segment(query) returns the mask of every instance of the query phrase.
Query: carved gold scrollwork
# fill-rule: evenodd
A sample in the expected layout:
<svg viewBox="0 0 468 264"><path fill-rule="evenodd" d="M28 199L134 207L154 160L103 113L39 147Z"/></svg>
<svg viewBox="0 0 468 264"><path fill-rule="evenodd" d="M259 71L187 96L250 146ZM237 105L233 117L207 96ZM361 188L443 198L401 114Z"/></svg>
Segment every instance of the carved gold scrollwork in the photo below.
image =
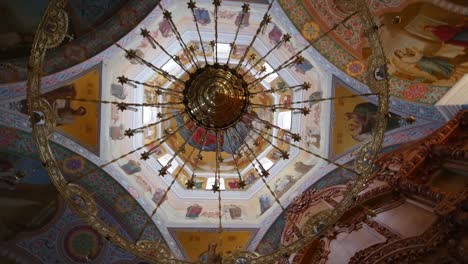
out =
<svg viewBox="0 0 468 264"><path fill-rule="evenodd" d="M46 135L48 139L55 131L55 123L56 117L54 112L48 101L42 98L38 98L38 99L32 102L31 108L32 110L42 114L45 118L43 124L35 126L37 130L41 130L41 133L45 135Z"/></svg>
<svg viewBox="0 0 468 264"><path fill-rule="evenodd" d="M82 214L97 215L98 211L96 203L90 193L80 186L76 184L67 184L62 193L70 204L72 204L73 208L78 211Z"/></svg>
<svg viewBox="0 0 468 264"><path fill-rule="evenodd" d="M251 260L250 263L274 263L284 255L295 253L301 248L318 238L321 233L325 231L335 223L355 202L355 198L366 186L367 181L371 178L374 165L381 150L385 134L387 123L387 116L389 108L389 86L388 79L377 80L375 77L375 70L387 64L387 61L379 35L378 31L378 27L375 23L366 1L362 0L346 1L346 5L347 9L353 7L356 11L362 22L366 30L368 42L372 52L367 62L366 79L366 83L371 90L379 93L378 98L378 105L377 120L372 139L366 143L358 150L355 161L355 169L359 174L357 178L344 194L343 198L336 208L330 211L326 211L308 220L302 232L304 237L292 243L286 247L282 247L275 252ZM386 72L386 66L382 69Z"/></svg>
<svg viewBox="0 0 468 264"><path fill-rule="evenodd" d="M64 9L67 0L61 0L63 1L58 1L53 5L48 7L51 9L46 12L48 16L45 21L44 26L44 39L46 37L47 49L55 48L62 43L67 33L68 29L68 17L66 12Z"/></svg>
<svg viewBox="0 0 468 264"><path fill-rule="evenodd" d="M41 21L34 40L29 61L28 82L27 96L30 116L36 113L45 119L41 122L31 120L32 132L42 160L48 170L50 178L58 190L68 202L76 213L88 224L106 238L120 247L151 262L158 263L186 263L186 262L173 259L169 249L158 242L141 242L137 243L130 241L119 234L118 230L104 222L98 215L98 208L93 195L77 184L68 183L61 173L59 164L55 159L51 148L49 139L55 131L56 117L52 108L48 102L40 97L41 93L41 88L42 66L45 54L48 49L58 46L64 39L66 35L68 27L68 18L64 8L66 4L66 0L51 0Z"/></svg>

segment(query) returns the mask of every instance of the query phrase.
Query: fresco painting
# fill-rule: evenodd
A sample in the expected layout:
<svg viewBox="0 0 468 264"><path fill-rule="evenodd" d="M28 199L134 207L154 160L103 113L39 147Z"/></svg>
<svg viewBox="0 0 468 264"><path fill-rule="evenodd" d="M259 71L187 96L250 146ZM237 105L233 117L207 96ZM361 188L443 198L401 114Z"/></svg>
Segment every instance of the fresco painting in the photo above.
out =
<svg viewBox="0 0 468 264"><path fill-rule="evenodd" d="M120 166L120 167L127 175L131 175L136 173L141 172L141 164L139 161L133 160L128 160L128 162Z"/></svg>
<svg viewBox="0 0 468 264"><path fill-rule="evenodd" d="M207 25L211 23L211 20L210 15L208 10L204 9L202 9L198 8L194 10L195 16L197 20L198 23L202 25Z"/></svg>
<svg viewBox="0 0 468 264"><path fill-rule="evenodd" d="M183 160L188 160L192 168L196 164L199 170L212 172L215 164L216 148L217 148L216 137L216 133L205 129L201 127L196 128L196 124L188 119L188 116L179 115L169 122L164 123L164 128L172 128L181 127L176 135L168 139L168 144L173 150L177 150L186 140L185 152L179 154ZM221 165L221 169L235 173L235 163L232 156L241 148L244 142L249 142L254 140L248 134L254 137L255 133L251 131L250 126L254 126L258 130L262 129L262 125L252 122L258 118L265 120L272 120L273 116L271 112L265 109L249 109L246 115L242 116L242 122L238 122L235 126L235 129L231 128L227 131L220 131L219 138L219 148L222 152L221 155L224 161ZM254 152L259 153L268 147L268 143L263 138L257 137L257 143L253 150ZM237 160L238 166L242 168L251 163L247 156L243 156ZM203 158L201 161L196 158L196 153L189 158L188 155L192 153L193 147L195 150L204 149ZM271 99L269 96L262 96L253 101L258 104L268 104ZM175 111L174 113L166 113L169 115L176 115ZM206 135L206 141L202 141Z"/></svg>
<svg viewBox="0 0 468 264"><path fill-rule="evenodd" d="M0 51L5 51L0 53L0 59L12 59L24 57L28 57L37 27L49 1L45 0L36 0L32 1L26 0L17 0L15 1L0 1L0 14L2 18L2 23L0 26ZM72 40L71 38L77 38L82 36L91 31L108 20L130 0L81 0L79 1L69 1L65 7L70 22L69 33L70 38L61 44L66 44Z"/></svg>
<svg viewBox="0 0 468 264"><path fill-rule="evenodd" d="M76 35L80 35L85 34L93 29L97 25L106 21L128 2L130 0L82 0L78 1L69 1L68 3L67 10Z"/></svg>
<svg viewBox="0 0 468 264"><path fill-rule="evenodd" d="M260 215L261 215L267 211L272 205L273 204L273 200L271 196L271 194L262 194L259 199L260 211Z"/></svg>
<svg viewBox="0 0 468 264"><path fill-rule="evenodd" d="M186 218L191 219L198 219L200 215L203 210L203 207L197 204L193 204L195 205L192 205L187 208L186 217Z"/></svg>
<svg viewBox="0 0 468 264"><path fill-rule="evenodd" d="M2 18L2 22L0 25L0 59L9 59L28 56L34 38L35 32L40 21L41 16L47 6L48 2L47 0L38 0L34 1L22 0L16 1L0 1L0 14Z"/></svg>
<svg viewBox="0 0 468 264"><path fill-rule="evenodd" d="M468 20L465 15L468 9L465 1L412 1L390 0L369 1L369 8L379 28L380 37L389 63L390 83L391 95L410 101L426 104L435 104L462 76L468 72ZM370 51L363 24L358 17L354 16L343 25L339 26L325 38L318 40L314 46L326 59L349 75L361 81L365 81L366 61L370 55ZM339 23L353 11L334 0L310 0L300 1L278 0L280 5L296 27L308 41L315 41L318 36L328 31L335 25ZM273 27L269 35L270 41L279 41L281 30L277 27Z"/></svg>
<svg viewBox="0 0 468 264"><path fill-rule="evenodd" d="M311 114L304 117L304 123L303 121L302 131L303 139L300 143L301 147L315 152L320 149L321 139L321 128L320 124L321 108L321 104L316 102L309 102L306 107L311 108ZM322 98L322 93L319 89L317 82L311 82L311 89L304 91L304 96L310 100L316 100Z"/></svg>
<svg viewBox="0 0 468 264"><path fill-rule="evenodd" d="M51 182L47 171L43 168L40 160L33 159L21 154L10 152L0 152L0 241L8 240L24 232L30 232L38 230L51 221L54 217L59 209L59 196L55 188Z"/></svg>
<svg viewBox="0 0 468 264"><path fill-rule="evenodd" d="M201 229L197 231L180 229L172 229L170 231L173 237L178 241L179 245L183 249L185 257L186 255L190 261L205 263L208 258L207 252L210 246L216 246L216 252L222 252L224 255L229 254L237 250L241 250L245 248L251 239L254 233L254 230L239 230L233 231L225 229L221 235L215 230L207 229Z"/></svg>
<svg viewBox="0 0 468 264"><path fill-rule="evenodd" d="M391 21L396 15L403 18L400 23L390 23L382 29L382 40L390 63L389 72L394 76L410 81L415 81L436 86L453 86L468 70L468 19L462 17L428 4L419 3L410 5L397 13L388 12L381 16L382 24Z"/></svg>
<svg viewBox="0 0 468 264"><path fill-rule="evenodd" d="M246 173L243 179L247 185L251 185L251 184L255 183L255 181L259 178L258 173L255 169L253 169Z"/></svg>
<svg viewBox="0 0 468 264"><path fill-rule="evenodd" d="M355 146L364 142L372 137L373 128L375 128L376 116L378 108L375 104L368 102L364 97L354 97L352 98L346 98L335 100L333 104L334 112L334 119L332 122L332 154L336 156ZM392 114L387 123L387 132L402 126L399 116L395 114ZM335 96L338 97L353 95L353 93L340 83L338 81L335 86Z"/></svg>
<svg viewBox="0 0 468 264"><path fill-rule="evenodd" d="M66 99L79 99L99 100L100 96L100 68L95 68L89 72L70 82L41 95L52 107L57 116L57 130L94 153L98 155L99 147L99 123L100 105L92 102L79 102ZM16 106L21 113L29 115L27 101L23 100Z"/></svg>

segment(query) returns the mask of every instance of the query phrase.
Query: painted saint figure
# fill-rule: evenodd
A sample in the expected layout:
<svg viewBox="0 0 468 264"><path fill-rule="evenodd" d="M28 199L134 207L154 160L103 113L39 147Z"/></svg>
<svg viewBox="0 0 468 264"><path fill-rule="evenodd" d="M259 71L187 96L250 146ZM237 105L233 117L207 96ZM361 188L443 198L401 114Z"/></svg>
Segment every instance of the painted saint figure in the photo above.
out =
<svg viewBox="0 0 468 264"><path fill-rule="evenodd" d="M450 63L448 59L442 57L432 56L425 56L421 51L414 47L411 48L399 49L394 52L395 57L392 60L394 66L398 69L402 70L402 72L407 73L417 78L423 78L431 82L435 82L441 78L447 79L453 74L454 70L454 65Z"/></svg>
<svg viewBox="0 0 468 264"><path fill-rule="evenodd" d="M376 119L376 115L378 110L378 106L368 102L357 104L354 108L352 113L345 113L345 120L347 123L346 125L349 133L350 133L354 140L361 142L366 140L372 137L371 134L375 127ZM400 121L397 115L392 115L388 120L387 127L387 131L400 127Z"/></svg>
<svg viewBox="0 0 468 264"><path fill-rule="evenodd" d="M75 109L71 107L71 103L69 100L59 99L54 102L53 107L57 116L57 120L56 121L57 126L65 125L73 123L76 117L82 116L86 115L87 111L85 107L81 106Z"/></svg>

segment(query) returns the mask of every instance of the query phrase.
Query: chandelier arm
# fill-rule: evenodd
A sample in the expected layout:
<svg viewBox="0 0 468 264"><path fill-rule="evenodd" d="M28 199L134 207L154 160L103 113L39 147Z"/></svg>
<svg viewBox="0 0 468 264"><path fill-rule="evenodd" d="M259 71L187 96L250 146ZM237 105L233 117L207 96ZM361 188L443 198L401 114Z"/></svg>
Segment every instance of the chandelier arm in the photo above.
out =
<svg viewBox="0 0 468 264"><path fill-rule="evenodd" d="M279 48L285 43L289 42L291 37L291 35L289 34L285 34L279 42L275 44L275 46L268 51L265 55L260 58L252 65L251 65L249 69L244 72L242 75L243 78L248 72L254 68L260 63L266 59L273 51ZM263 72L265 71L260 71L255 74L259 74L259 72Z"/></svg>
<svg viewBox="0 0 468 264"><path fill-rule="evenodd" d="M300 55L306 50L311 47L324 37L326 36L337 28L341 25L345 23L356 14L357 14L357 10L346 17L346 18L339 23L335 25L327 31L313 41L311 42L302 49L300 50L286 61L271 72L252 82L248 83L249 86L255 83L259 83L271 75L278 72L283 69L291 66L296 63L299 64L303 63L304 58Z"/></svg>
<svg viewBox="0 0 468 264"><path fill-rule="evenodd" d="M184 51L189 60L195 67L199 69L200 67L195 60L194 56L193 56L192 52L183 40L182 36L181 36L179 31L172 18L172 13L169 11L163 8L163 7L160 0L158 4L158 5L163 12L163 17L168 21L172 31L174 33L177 40Z"/></svg>
<svg viewBox="0 0 468 264"><path fill-rule="evenodd" d="M215 181L213 185L212 186L212 191L215 192L219 192L220 190L220 180L218 177L219 159L218 136L218 130L215 130L215 141L216 139L215 148Z"/></svg>
<svg viewBox="0 0 468 264"><path fill-rule="evenodd" d="M173 113L170 112L164 113L159 112L157 115L158 118L164 118L162 117L167 116ZM185 109L181 108L183 109L179 109L177 110L182 110L182 111Z"/></svg>
<svg viewBox="0 0 468 264"><path fill-rule="evenodd" d="M217 185L218 199L218 231L220 235L221 235L223 231L222 218L222 210L221 191L221 187L220 164L222 160L220 156L219 143L220 143L219 134L218 130L215 130L216 140L216 158L215 179L215 185ZM214 190L214 185L213 188Z"/></svg>
<svg viewBox="0 0 468 264"><path fill-rule="evenodd" d="M260 130L260 132L257 131L253 129L253 126L245 124L249 127L257 134L270 144L271 146L280 152L281 152L283 160L284 159L288 159L289 157L289 153L288 155L287 151L281 149L275 145L274 146L273 142L264 136L263 135L264 131ZM268 133L265 134L269 135Z"/></svg>
<svg viewBox="0 0 468 264"><path fill-rule="evenodd" d="M219 221L218 231L220 235L221 235L223 231L222 218L222 203L221 194L221 190L219 190L218 193L218 201ZM220 177L219 175L218 177Z"/></svg>
<svg viewBox="0 0 468 264"><path fill-rule="evenodd" d="M243 144L246 145L246 146L249 151L254 157L257 163L260 167L262 171L263 172L259 172L255 166L252 159L250 157L248 153L247 152L247 157L250 161L255 170L259 173L260 177L272 196L273 196L276 202L277 202L283 212L285 210L284 206L281 203L279 199L266 181L265 178L266 178L265 173L266 170L264 169L262 165L258 160L255 154L244 140ZM234 127L236 130L236 131L238 130Z"/></svg>
<svg viewBox="0 0 468 264"><path fill-rule="evenodd" d="M147 39L153 49L157 49L155 48L158 47L167 55L177 63L186 73L190 74L190 73L183 63L181 61L179 57L171 54L149 33L151 32L146 29L140 28L141 32L140 35Z"/></svg>
<svg viewBox="0 0 468 264"><path fill-rule="evenodd" d="M251 149L249 145L250 144L247 144L245 139L244 137L243 143L249 151L254 157L254 159L257 163L260 168L261 172L259 172L260 175L266 177L269 175L268 171L266 170L260 162L255 154ZM249 153L247 153L247 158L248 156L251 161L251 162L255 169L258 171L255 166L253 162L254 161L250 159L249 155ZM233 127L239 136L241 136L240 132L238 131L236 126L233 126ZM248 131L247 136L249 136L249 132ZM243 123L245 124L244 121Z"/></svg>
<svg viewBox="0 0 468 264"><path fill-rule="evenodd" d="M249 44L246 49L243 55L239 61L235 69L236 69L237 71L244 61L253 45L256 40L258 36L271 21L271 17L269 14L273 4L274 4L275 0L272 0L269 5L266 12L265 13L263 18L259 25L259 26L254 36Z"/></svg>
<svg viewBox="0 0 468 264"><path fill-rule="evenodd" d="M296 142L299 141L300 141L301 138L299 134L298 133L294 133L288 130L282 128L278 126L271 123L272 122L267 121L255 116L253 116L254 119L264 124L267 128L271 128L272 127L277 129L287 134L288 134L293 137ZM253 126L252 128L254 128Z"/></svg>
<svg viewBox="0 0 468 264"><path fill-rule="evenodd" d="M175 112L178 113L171 116L160 120L156 122L145 125L134 129L129 129L126 131L125 132L127 137L132 137L135 132L141 130L160 124L166 121L170 121L173 118L186 114L186 112L184 111Z"/></svg>
<svg viewBox="0 0 468 264"><path fill-rule="evenodd" d="M155 208L152 212L150 216L146 220L144 224L135 241L138 242L141 238L144 233L145 230L149 224L151 219L152 219L157 212L157 211L160 207L166 198L168 193L178 178L180 174L183 170L187 162L186 160L173 179L170 184L166 189L163 195L159 201L158 202ZM192 154L194 153L195 149L193 148L189 155L188 159L190 159Z"/></svg>
<svg viewBox="0 0 468 264"><path fill-rule="evenodd" d="M266 67L260 67L262 68L253 75L255 77L259 76L265 72L266 71Z"/></svg>
<svg viewBox="0 0 468 264"><path fill-rule="evenodd" d="M350 172L359 176L361 175L360 173L354 170L343 165L333 161L330 159L323 157L320 155L316 153L310 151L304 148L287 141L277 136L275 136L271 134L269 134L270 136L287 144L294 147L298 148L298 149L303 151L316 157L321 159L338 167L346 170ZM257 129L253 128L253 130L257 130L258 131Z"/></svg>
<svg viewBox="0 0 468 264"><path fill-rule="evenodd" d="M191 179L192 182L194 183L194 182L196 175L195 171L199 168L199 164L203 157L201 154L203 152L206 145L206 139L208 134L208 130L205 130L204 136L202 138L202 144L203 144L201 149L199 149L197 156L197 161L199 162L196 162L192 172ZM190 187L189 189L191 189ZM198 127L197 128L198 130Z"/></svg>
<svg viewBox="0 0 468 264"><path fill-rule="evenodd" d="M104 168L115 162L128 156L159 141L164 139L167 135L151 141L147 143L142 146L137 148L122 155L97 167L96 168L85 173L79 173L79 176L70 180L67 184L67 185L72 184L77 182L86 176L87 176Z"/></svg>
<svg viewBox="0 0 468 264"><path fill-rule="evenodd" d="M141 155L141 159L145 160L149 158L149 155L153 154L155 149L156 149L162 145L164 143L172 136L176 134L181 128L185 126L191 121L187 121L176 129L175 131L168 133L167 134L167 135L163 137L162 141L160 141L157 145L152 147L147 151L142 154Z"/></svg>
<svg viewBox="0 0 468 264"><path fill-rule="evenodd" d="M221 4L221 0L214 0L213 3L214 7L215 19L215 56L215 62L217 65L218 61L218 8Z"/></svg>
<svg viewBox="0 0 468 264"><path fill-rule="evenodd" d="M166 165L163 166L159 172L160 174L160 176L164 176L169 168L173 165L171 164L174 160L181 152L185 151L185 147L189 140L191 140L196 131L196 129L194 129L190 136L184 142L177 150L172 156L170 160L168 161Z"/></svg>
<svg viewBox="0 0 468 264"><path fill-rule="evenodd" d="M229 143L229 146L231 150L231 155L234 161L235 165L239 180L239 182L243 182L240 184L242 185L246 184L244 183L240 172L239 169L238 159L235 157L234 152L235 152L232 145L231 137L228 134L227 138ZM227 129L226 133L228 133L230 134ZM239 187L243 189L245 188L243 187Z"/></svg>
<svg viewBox="0 0 468 264"><path fill-rule="evenodd" d="M261 91L255 92L251 92L248 94L252 97L253 97L259 94L265 93L269 93L282 92L288 90L292 90L300 88L306 90L308 90L310 87L310 83L305 82L304 84L296 85L283 88L273 89L266 90L262 89ZM309 88L306 88L307 87Z"/></svg>
<svg viewBox="0 0 468 264"><path fill-rule="evenodd" d="M273 106L269 109L273 112L274 112L279 109L282 110L298 111L300 112L292 112L295 113L299 113L304 114L310 111L309 108L305 107L285 107L277 106ZM257 106L253 108L262 108L264 107L259 107Z"/></svg>
<svg viewBox="0 0 468 264"><path fill-rule="evenodd" d="M121 49L126 53L129 60L134 59L138 60L141 63L152 69L155 72L162 76L169 81L174 82L178 82L182 84L185 84L185 82L175 76L147 61L140 56L133 50L128 50L123 47L117 43L115 45Z"/></svg>
<svg viewBox="0 0 468 264"><path fill-rule="evenodd" d="M147 103L130 103L114 101L100 100L81 98L72 98L65 97L61 98L57 98L56 100L58 99L72 101L85 102L96 103L109 104L127 106L133 106L152 107L156 107L170 105L181 105L183 104L182 100L181 102L177 102L157 103L153 104Z"/></svg>
<svg viewBox="0 0 468 264"><path fill-rule="evenodd" d="M304 60L303 56L298 55L296 55L287 60L272 71L266 74L259 78L257 78L253 81L249 82L248 84L249 88L251 85L260 83L268 77L276 73L277 73L283 69L287 68L295 64L302 64ZM298 53L300 54L305 50L311 46L310 44L303 49L299 52Z"/></svg>
<svg viewBox="0 0 468 264"><path fill-rule="evenodd" d="M191 9L191 11L196 27L198 35L200 41L200 45L203 52L203 56L206 64L208 64L208 63L204 46L198 23L198 20L195 14L196 2L195 2L192 0L190 0L187 4L189 9Z"/></svg>
<svg viewBox="0 0 468 264"><path fill-rule="evenodd" d="M156 89L155 91L156 95L162 95L173 96L178 99L183 99L183 96L179 93L173 93L176 91L165 91L161 89Z"/></svg>
<svg viewBox="0 0 468 264"><path fill-rule="evenodd" d="M290 105L304 103L316 103L325 101L329 101L339 99L351 98L362 97L366 97L370 96L379 95L379 93L364 93L362 94L358 94L346 96L333 97L325 98L320 98L307 100L299 101L288 103ZM277 108L283 108L287 109L288 108L284 106L287 104L269 104L271 105L259 104L251 103L251 105L255 107L266 108L276 107Z"/></svg>
<svg viewBox="0 0 468 264"><path fill-rule="evenodd" d="M236 48L236 43L238 36L241 27L245 16L249 11L250 9L249 4L245 3L244 3L242 7L241 16L239 24L237 27L234 39L232 43L230 43L230 51L228 55L228 59L227 60L226 65L229 65L230 60L233 52Z"/></svg>
<svg viewBox="0 0 468 264"><path fill-rule="evenodd" d="M183 106L182 108L180 107L164 106L157 106L157 108L164 109L179 110L184 110Z"/></svg>
<svg viewBox="0 0 468 264"><path fill-rule="evenodd" d="M205 129L205 131L204 135L202 139L202 144L203 144L201 149L199 149L199 151L197 155L199 158L201 154L204 150L205 152L206 143L206 139L208 135L208 131L210 130ZM199 128L198 126L197 129Z"/></svg>
<svg viewBox="0 0 468 264"><path fill-rule="evenodd" d="M126 78L125 76L121 76L120 78L119 76L119 82L122 83L121 78L124 78L124 83L132 83L142 85L149 88L155 88L158 90L166 91L168 92L172 92L180 94L182 94L182 91L180 91L173 89L168 88L164 88L158 85L156 85L150 84L146 82L142 82L135 80Z"/></svg>

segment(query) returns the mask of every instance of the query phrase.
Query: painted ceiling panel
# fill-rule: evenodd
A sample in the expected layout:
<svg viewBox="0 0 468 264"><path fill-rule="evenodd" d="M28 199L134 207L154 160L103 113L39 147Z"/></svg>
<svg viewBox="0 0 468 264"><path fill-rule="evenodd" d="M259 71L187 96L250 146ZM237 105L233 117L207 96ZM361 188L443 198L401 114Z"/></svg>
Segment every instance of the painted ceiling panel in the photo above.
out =
<svg viewBox="0 0 468 264"><path fill-rule="evenodd" d="M196 262L207 258L207 252L210 245L216 245L216 251L218 254L229 255L236 251L243 250L251 239L255 232L251 231L228 230L224 230L221 235L215 230L209 231L201 229L197 230L190 229L184 230L175 229L170 231L183 249L189 260Z"/></svg>
<svg viewBox="0 0 468 264"><path fill-rule="evenodd" d="M374 14L378 24L385 25L380 28L382 42L389 62L390 82L390 90L393 96L407 100L427 104L435 104L468 70L468 47L466 16L468 12L468 7L449 1L439 1L431 3L417 3L413 1L405 1L397 0L385 1L373 0L368 2L370 10ZM357 20L350 19L345 25L339 27L327 37L320 40L314 47L332 63L350 76L362 81L364 80L365 61L369 55L369 50L363 36L365 30ZM305 38L311 41L350 14L346 6L333 0L311 0L301 1L279 0L280 5L297 28Z"/></svg>

